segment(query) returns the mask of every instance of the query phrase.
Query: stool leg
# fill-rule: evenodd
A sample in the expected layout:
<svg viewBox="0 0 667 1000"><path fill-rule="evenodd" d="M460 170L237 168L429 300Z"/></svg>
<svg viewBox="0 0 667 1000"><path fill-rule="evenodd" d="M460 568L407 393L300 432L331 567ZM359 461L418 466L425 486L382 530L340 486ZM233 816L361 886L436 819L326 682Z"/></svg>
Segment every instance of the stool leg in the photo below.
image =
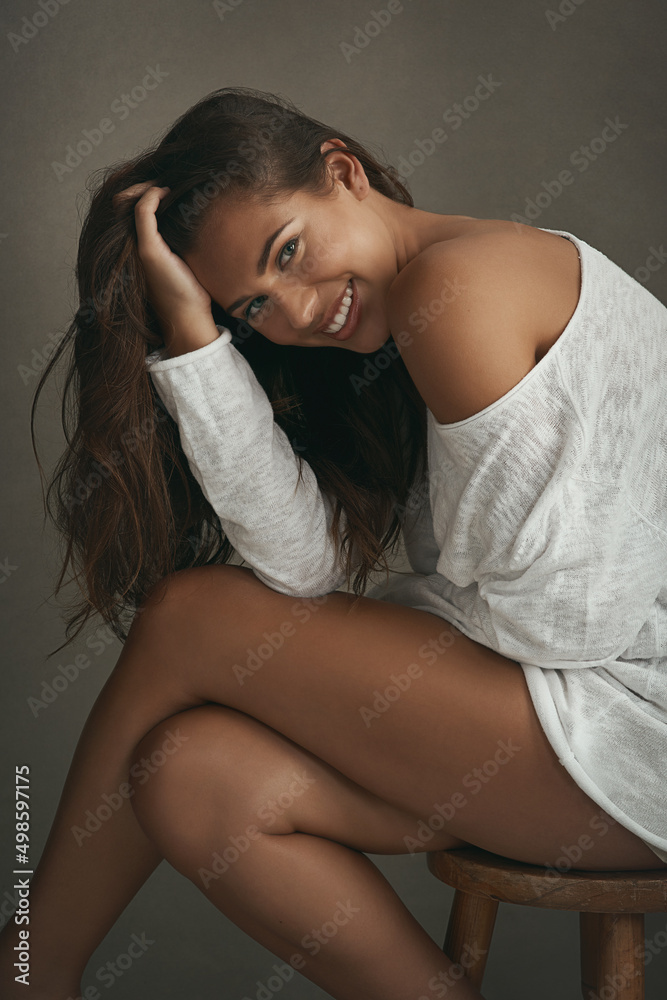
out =
<svg viewBox="0 0 667 1000"><path fill-rule="evenodd" d="M454 963L459 964L465 969L466 976L477 989L481 989L482 982L489 950L498 907L498 901L456 890L449 918L446 935L442 950Z"/></svg>
<svg viewBox="0 0 667 1000"><path fill-rule="evenodd" d="M580 947L582 994L585 1000L638 1000L644 1000L645 995L644 940L644 913L613 914L609 913L580 912Z"/></svg>

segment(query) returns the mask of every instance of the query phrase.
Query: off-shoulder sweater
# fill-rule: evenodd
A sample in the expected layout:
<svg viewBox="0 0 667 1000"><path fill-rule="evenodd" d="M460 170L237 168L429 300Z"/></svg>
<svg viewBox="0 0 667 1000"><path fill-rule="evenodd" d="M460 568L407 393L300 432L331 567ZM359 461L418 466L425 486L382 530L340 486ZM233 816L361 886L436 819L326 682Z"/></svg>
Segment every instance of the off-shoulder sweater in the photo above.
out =
<svg viewBox="0 0 667 1000"><path fill-rule="evenodd" d="M405 548L411 569L367 590L368 597L424 609L449 621L469 637L520 663L539 720L562 765L595 802L667 862L667 310L651 292L595 248L564 230L545 230L571 240L580 252L581 290L575 313L554 345L514 387L481 411L456 423L440 424L427 409L428 475L417 485L402 520ZM182 446L190 466L234 548L268 586L289 596L317 596L340 588L345 578L331 539L332 500L320 488L306 460L301 483L295 449L275 420L268 398L224 326L219 337L202 348L170 359L155 351L145 359L156 390L178 426Z"/></svg>

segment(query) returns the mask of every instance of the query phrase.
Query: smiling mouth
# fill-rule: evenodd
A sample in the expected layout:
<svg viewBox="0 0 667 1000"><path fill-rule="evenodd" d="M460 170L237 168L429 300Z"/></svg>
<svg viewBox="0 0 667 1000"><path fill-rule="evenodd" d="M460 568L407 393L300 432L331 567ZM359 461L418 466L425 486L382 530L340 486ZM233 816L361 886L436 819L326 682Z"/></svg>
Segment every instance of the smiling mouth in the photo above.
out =
<svg viewBox="0 0 667 1000"><path fill-rule="evenodd" d="M321 332L325 335L337 340L343 340L351 336L356 327L359 313L358 290L354 285L353 279L349 279L341 304L333 322L327 328Z"/></svg>
<svg viewBox="0 0 667 1000"><path fill-rule="evenodd" d="M352 281L349 279L339 310L334 319L333 323L322 332L330 334L339 332L344 325L347 318L353 297Z"/></svg>

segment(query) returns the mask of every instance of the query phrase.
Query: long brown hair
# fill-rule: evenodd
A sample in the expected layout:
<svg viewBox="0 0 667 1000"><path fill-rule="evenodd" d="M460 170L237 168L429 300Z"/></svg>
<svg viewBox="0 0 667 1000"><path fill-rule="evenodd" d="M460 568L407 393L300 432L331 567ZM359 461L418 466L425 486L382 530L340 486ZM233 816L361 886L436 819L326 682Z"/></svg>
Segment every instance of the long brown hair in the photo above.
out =
<svg viewBox="0 0 667 1000"><path fill-rule="evenodd" d="M163 345L158 320L149 303L137 243L132 200L119 211L112 198L130 185L147 181L172 189L157 210L159 232L173 251L182 256L193 246L211 205L220 195L270 199L302 190L326 197L330 180L321 143L338 137L360 161L372 187L391 199L413 206L413 200L394 167L382 165L358 140L301 113L288 99L248 88L223 88L206 96L181 116L156 144L134 159L96 171L89 187L91 198L79 240L76 269L80 306L36 387L31 414L32 443L39 466L34 433L35 407L45 381L67 347L73 347L64 387L61 415L67 446L57 465L45 499L46 510L67 543L55 592L59 592L69 565L82 596L65 622L68 645L96 610L120 639L125 640L131 617L154 584L176 569L229 561L235 552L192 472L180 446L178 428L162 404L144 363L148 353ZM360 596L380 561L388 573L385 551L393 552L415 483L426 470L426 411L391 336L376 356L329 347L314 349L277 345L212 303L213 319L231 330L233 346L245 356L271 403L276 421L289 437L300 465L308 461L321 488L335 501L332 531L338 557L344 553L347 584ZM348 520L346 532L339 531L342 511Z"/></svg>

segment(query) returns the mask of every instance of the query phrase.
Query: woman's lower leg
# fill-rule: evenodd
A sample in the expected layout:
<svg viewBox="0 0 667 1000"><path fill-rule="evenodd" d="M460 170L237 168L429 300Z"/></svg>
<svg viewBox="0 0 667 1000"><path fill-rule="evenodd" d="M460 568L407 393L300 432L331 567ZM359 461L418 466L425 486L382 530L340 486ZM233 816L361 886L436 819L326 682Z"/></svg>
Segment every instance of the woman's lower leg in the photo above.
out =
<svg viewBox="0 0 667 1000"><path fill-rule="evenodd" d="M139 613L132 626L116 666L99 695L81 732L47 842L30 883L30 986L14 983L14 948L18 941L18 929L12 918L0 935L0 982L3 996L61 1000L78 995L82 973L87 961L162 858L139 825L132 808L129 775L133 751L145 734L161 720L198 702L185 699L173 674L158 688L150 661L155 656ZM146 665L145 678L138 666Z"/></svg>
<svg viewBox="0 0 667 1000"><path fill-rule="evenodd" d="M163 856L233 922L281 960L257 969L243 993L252 996L300 973L340 1000L434 1000L446 992L454 1000L476 1000L481 996L465 977L466 969L447 958L405 906L388 881L362 851L405 852L404 836L414 831L415 818L374 798L353 782L282 735L245 714L219 705L207 705L178 714L155 728L137 748L137 755L149 755L163 743L166 727L178 726L188 741L182 754L167 761L155 780L139 787L132 802L140 823ZM438 847L449 846L440 834Z"/></svg>
<svg viewBox="0 0 667 1000"><path fill-rule="evenodd" d="M283 978L300 973L339 1000L435 1000L447 985L447 996L453 1000L477 1000L482 996L465 977L465 969L452 963L416 920L375 865L364 854L328 839L297 832L282 835L264 834L251 842L250 848L223 872L215 857L221 858L222 840L199 844L186 858L167 859L197 886L225 916L278 957ZM259 968L244 992L253 997L258 989L256 980L264 981L277 974L271 962L264 971ZM435 993L428 981L440 983Z"/></svg>
<svg viewBox="0 0 667 1000"><path fill-rule="evenodd" d="M14 987L12 963L16 929L11 921L0 937L0 976L6 995L64 1000L78 988L83 966L162 858L159 850L138 825L127 791L134 748L154 726L178 712L210 701L231 705L252 715L256 698L264 716L294 710L291 700L293 650L303 668L305 654L311 677L317 675L316 685L309 688L313 714L296 713L295 720L307 739L322 740L325 754L336 754L345 736L336 725L329 731L321 726L322 713L328 716L332 695L345 678L333 671L316 671L318 648L330 655L331 630L350 646L350 666L355 672L354 684L373 684L375 653L361 650L353 634L345 595L332 595L331 623L324 629L319 624L323 612L310 624L297 626L298 641L278 653L264 670L290 680L269 683L269 672L241 686L231 667L242 659L247 643L260 642L263 628L276 626L291 614L291 604L236 567L210 567L183 575L171 598L146 615L137 615L116 667L99 695L80 738L49 838L34 877L31 895L31 988ZM355 757L363 772L357 778L363 785L376 776L375 753ZM347 709L339 724L361 727L356 708ZM401 746L397 743L395 771L404 784L407 776L400 772ZM109 810L108 797L123 798L118 808ZM422 621L415 624L415 651L422 633ZM105 815L97 829L91 817ZM183 612L193 610L192 625ZM389 618L384 618L382 627L390 631Z"/></svg>

